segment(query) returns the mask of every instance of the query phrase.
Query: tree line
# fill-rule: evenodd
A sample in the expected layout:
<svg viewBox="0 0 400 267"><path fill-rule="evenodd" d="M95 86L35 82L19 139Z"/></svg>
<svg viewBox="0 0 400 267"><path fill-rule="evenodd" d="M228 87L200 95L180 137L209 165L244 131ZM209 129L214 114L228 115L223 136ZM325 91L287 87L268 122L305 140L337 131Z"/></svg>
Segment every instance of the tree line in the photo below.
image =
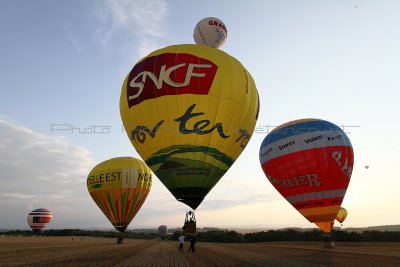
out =
<svg viewBox="0 0 400 267"><path fill-rule="evenodd" d="M61 229L59 230L51 229L49 230L45 230L37 234L32 231L28 230L14 230L2 232L1 235L14 236L30 236L34 235L41 236L81 236L104 237L117 238L121 237L121 233L117 231L111 230L92 230L70 229ZM124 233L124 237L128 238L143 239L153 239L158 237L158 233L144 233L127 231Z"/></svg>
<svg viewBox="0 0 400 267"><path fill-rule="evenodd" d="M322 241L324 234L319 230L302 231L291 229L284 230L273 230L251 233L241 234L235 231L226 231L216 230L204 232L199 232L196 237L196 240L200 242L212 242L235 243L251 243L264 242L287 241ZM336 230L333 230L331 235L334 241L341 242L400 242L400 231L384 231L368 230L361 233ZM177 240L182 233L179 231L175 231L171 237L172 240Z"/></svg>
<svg viewBox="0 0 400 267"><path fill-rule="evenodd" d="M199 242L244 243L270 242L281 241L321 241L323 238L323 233L317 229L306 231L302 231L291 229L273 230L251 233L242 234L235 231L219 230L214 230L203 232L198 232L196 239ZM335 241L340 242L400 242L400 231L388 231L366 230L361 233L355 232L350 232L339 230L333 230L331 235ZM50 229L38 234L44 236L84 236L105 237L118 238L122 234L116 231L111 231L68 229L56 230ZM152 239L159 238L158 233L148 233L134 232L127 230L124 235L125 238L146 239ZM14 230L2 232L1 235L26 236L32 236L34 232L27 230ZM177 231L168 235L166 239L173 240L177 240L182 233L181 231Z"/></svg>

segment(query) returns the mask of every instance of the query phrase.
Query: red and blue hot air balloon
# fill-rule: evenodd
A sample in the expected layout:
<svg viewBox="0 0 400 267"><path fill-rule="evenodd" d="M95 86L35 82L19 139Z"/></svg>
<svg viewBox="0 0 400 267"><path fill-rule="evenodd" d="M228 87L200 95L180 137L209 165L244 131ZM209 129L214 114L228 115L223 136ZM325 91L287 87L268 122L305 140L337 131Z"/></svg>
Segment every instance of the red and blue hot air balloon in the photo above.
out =
<svg viewBox="0 0 400 267"><path fill-rule="evenodd" d="M40 233L42 230L44 228L49 224L53 217L52 212L47 209L43 208L39 208L32 211L28 214L27 219L28 224L35 233Z"/></svg>
<svg viewBox="0 0 400 267"><path fill-rule="evenodd" d="M263 170L269 180L279 193L299 212L307 219L319 226L321 230L328 233L332 230L333 224L348 187L353 167L354 157L351 142L343 130L331 122L317 119L303 119L289 122L278 127L268 134L262 143L260 150L260 161Z"/></svg>

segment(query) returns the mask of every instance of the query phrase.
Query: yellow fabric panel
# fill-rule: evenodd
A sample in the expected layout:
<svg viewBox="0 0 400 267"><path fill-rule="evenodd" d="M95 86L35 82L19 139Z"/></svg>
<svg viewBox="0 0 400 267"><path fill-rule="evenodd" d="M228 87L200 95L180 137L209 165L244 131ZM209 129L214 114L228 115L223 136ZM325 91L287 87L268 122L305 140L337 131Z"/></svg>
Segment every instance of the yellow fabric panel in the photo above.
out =
<svg viewBox="0 0 400 267"><path fill-rule="evenodd" d="M143 59L165 53L188 53L214 62L218 67L210 90L207 95L186 94L174 95L168 95L146 100L135 106L128 108L126 92L127 81L125 80L122 89L120 103L121 116L127 133L130 138L130 133L135 126L145 126L151 129L159 122L165 120L156 133L154 138L147 136L145 143L138 143L131 139L131 141L141 156L145 160L155 152L162 148L178 144L206 145L212 147L219 147L230 157L237 158L243 149L234 142L240 135L238 131L242 128L247 129L248 133L252 134L256 122L255 111L257 106L256 87L252 78L239 61L222 51L199 45L176 45L155 51ZM178 130L179 123L174 120L183 115L191 104L196 104L193 113L203 112L204 114L189 119L186 125L188 129L193 129L194 124L202 120L209 120L209 128L218 123L222 124L224 133L231 138L223 140L216 130L207 135L187 134L181 134Z"/></svg>
<svg viewBox="0 0 400 267"><path fill-rule="evenodd" d="M302 209L298 209L299 212L306 218L311 222L322 221L334 221L336 217L337 212L339 208L339 206L325 206L323 207L312 208Z"/></svg>
<svg viewBox="0 0 400 267"><path fill-rule="evenodd" d="M100 190L104 190L126 188L135 188L144 186L143 179L150 179L150 185L145 185L146 187L151 186L151 170L142 162L133 158L122 157L120 158L116 158L102 162L92 169L87 178L87 183L88 189L90 193L96 191Z"/></svg>

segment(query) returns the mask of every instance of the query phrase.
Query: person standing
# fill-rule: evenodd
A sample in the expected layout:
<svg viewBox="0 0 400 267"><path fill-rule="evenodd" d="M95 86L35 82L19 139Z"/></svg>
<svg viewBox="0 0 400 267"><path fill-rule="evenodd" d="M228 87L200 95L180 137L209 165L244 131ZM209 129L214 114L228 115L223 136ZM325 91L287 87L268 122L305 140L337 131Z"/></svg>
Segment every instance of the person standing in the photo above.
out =
<svg viewBox="0 0 400 267"><path fill-rule="evenodd" d="M195 246L196 240L195 236L192 236L190 239L190 243L189 252L194 253L195 251Z"/></svg>
<svg viewBox="0 0 400 267"><path fill-rule="evenodd" d="M182 251L183 253L183 248L185 237L186 236L182 235L178 238L179 242L179 251Z"/></svg>

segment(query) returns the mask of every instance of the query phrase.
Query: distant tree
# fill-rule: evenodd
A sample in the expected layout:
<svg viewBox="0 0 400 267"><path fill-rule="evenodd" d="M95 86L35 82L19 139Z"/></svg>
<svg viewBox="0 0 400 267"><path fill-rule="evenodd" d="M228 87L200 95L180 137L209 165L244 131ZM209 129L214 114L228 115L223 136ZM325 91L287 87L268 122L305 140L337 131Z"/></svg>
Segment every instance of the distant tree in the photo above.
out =
<svg viewBox="0 0 400 267"><path fill-rule="evenodd" d="M173 231L175 232L171 235L170 239L172 240L176 240L177 241L179 237L180 236L182 235L182 231L176 230L178 231Z"/></svg>
<svg viewBox="0 0 400 267"><path fill-rule="evenodd" d="M197 236L196 240L200 242L213 242L232 243L239 243L243 242L243 237L241 234L234 231L230 231L212 230L213 231L202 232L198 233Z"/></svg>

